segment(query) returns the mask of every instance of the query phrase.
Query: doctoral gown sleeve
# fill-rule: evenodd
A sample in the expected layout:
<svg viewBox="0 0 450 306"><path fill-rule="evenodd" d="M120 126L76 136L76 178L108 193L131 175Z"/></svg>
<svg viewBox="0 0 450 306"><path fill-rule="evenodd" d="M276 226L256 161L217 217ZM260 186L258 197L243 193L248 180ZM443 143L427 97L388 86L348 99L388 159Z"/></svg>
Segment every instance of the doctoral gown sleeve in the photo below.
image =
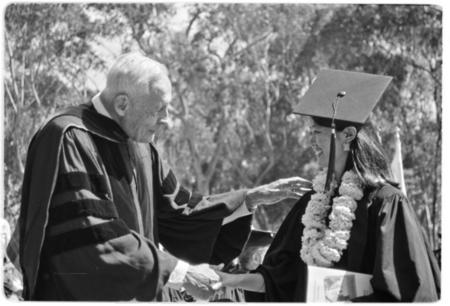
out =
<svg viewBox="0 0 450 306"><path fill-rule="evenodd" d="M52 193L45 241L42 253L41 278L37 285L37 296L47 299L55 287L61 295L55 292L54 299L87 300L152 300L158 295L176 264L176 258L160 251L154 243L130 229L117 213L105 168L89 133L81 129L71 128L63 136L55 185ZM40 177L44 173L32 173L29 187L34 190L40 183ZM40 141L35 144L41 152L45 152L45 142ZM44 159L35 159L33 163L46 163ZM33 227L28 227L26 231L33 231ZM31 198L29 205L34 204ZM48 185L40 188L50 188Z"/></svg>
<svg viewBox="0 0 450 306"><path fill-rule="evenodd" d="M161 159L156 149L151 145L154 162L157 168L156 175L154 180L158 211L158 235L161 243L168 252L181 259L193 264L208 262L214 264L227 263L238 256L250 233L252 216L248 215L222 226L223 219L231 214L243 204L246 193L245 189L220 194L205 196L190 191L179 183L174 173Z"/></svg>
<svg viewBox="0 0 450 306"><path fill-rule="evenodd" d="M356 301L392 301L413 302L435 301L439 299L440 289L440 272L434 256L428 246L426 238L422 232L414 211L407 199L398 191L391 186L383 187L373 200L372 209L378 210L376 221L376 251L374 263L372 284L375 294L357 299Z"/></svg>
<svg viewBox="0 0 450 306"><path fill-rule="evenodd" d="M306 266L302 261L300 257L301 240L303 229L303 225L301 222L301 217L304 213L307 204L312 193L307 193L298 201L286 217L278 231L267 253L262 264L252 273L259 273L263 276L265 284L265 294L246 291L246 301L251 302L263 301L272 302L282 302L305 301L306 275Z"/></svg>

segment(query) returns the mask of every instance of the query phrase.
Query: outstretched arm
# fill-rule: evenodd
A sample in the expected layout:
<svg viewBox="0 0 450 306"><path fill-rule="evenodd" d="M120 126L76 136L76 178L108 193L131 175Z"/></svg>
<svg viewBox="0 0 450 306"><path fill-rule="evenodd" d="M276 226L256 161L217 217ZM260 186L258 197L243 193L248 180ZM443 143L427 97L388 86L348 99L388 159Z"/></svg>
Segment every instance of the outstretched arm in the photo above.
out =
<svg viewBox="0 0 450 306"><path fill-rule="evenodd" d="M240 288L249 291L264 293L265 291L265 285L263 276L259 273L234 274L226 273L218 271L217 270L217 274L221 277L221 281L213 286L214 289L219 289L223 287Z"/></svg>
<svg viewBox="0 0 450 306"><path fill-rule="evenodd" d="M285 199L296 199L300 197L311 189L311 182L300 177L291 177L289 178L282 178L267 184L261 185L247 190L244 200L245 205L242 205L231 214L223 220L222 224L227 224L239 218L253 213L259 205L270 205L278 203ZM231 194L237 191L232 191L227 194Z"/></svg>
<svg viewBox="0 0 450 306"><path fill-rule="evenodd" d="M158 208L159 241L171 254L190 263L198 264L207 262L215 264L230 261L238 255L248 236L251 220L252 211L260 204L272 204L287 198L297 198L308 186L309 182L300 178L281 179L275 182L250 189L238 190L217 194L204 196L190 191L182 186L172 170L163 162L154 146L150 145L153 157L157 184L155 184L156 194L161 194L156 204ZM187 237L191 248L184 248ZM224 227L229 225L230 232Z"/></svg>
<svg viewBox="0 0 450 306"><path fill-rule="evenodd" d="M312 183L309 181L300 177L291 177L289 178L283 178L248 190L246 196L245 201L247 206L251 211L260 205L271 205L279 202L285 199L298 199L312 189Z"/></svg>

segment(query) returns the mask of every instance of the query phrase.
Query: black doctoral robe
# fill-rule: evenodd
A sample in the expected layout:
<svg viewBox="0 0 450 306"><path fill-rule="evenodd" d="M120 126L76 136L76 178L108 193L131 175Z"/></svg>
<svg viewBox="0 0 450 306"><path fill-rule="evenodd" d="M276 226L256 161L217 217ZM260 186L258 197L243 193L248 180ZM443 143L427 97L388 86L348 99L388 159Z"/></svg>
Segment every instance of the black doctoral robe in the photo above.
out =
<svg viewBox="0 0 450 306"><path fill-rule="evenodd" d="M440 293L440 272L436 261L421 230L413 209L407 200L398 189L390 185L386 185L366 194L358 203L348 245L341 258L334 268L369 274L373 275L371 283L374 290L373 294L355 299L361 302L378 302L401 301L405 302L420 301L435 301L439 299ZM312 191L301 198L292 209L281 226L268 251L262 264L254 272L261 273L265 281L266 293L262 294L246 291L246 301L260 301L283 302L306 301L307 267L300 257L301 241L304 225L300 222L312 193Z"/></svg>
<svg viewBox="0 0 450 306"><path fill-rule="evenodd" d="M20 261L24 282L24 299L32 300L160 300L162 288L167 281L177 262L177 257L192 263L210 262L215 264L228 261L238 255L250 231L251 216L237 219L232 226L222 227L223 218L230 214L243 203L245 191L203 197L192 193L180 186L171 170L164 166L152 144L137 143L129 140L123 131L114 121L97 113L91 103L67 110L52 117L34 136L29 148L23 184L21 212L19 220L20 236ZM235 227L239 228L237 239L230 239L228 234L231 228L236 233ZM159 242L169 252L161 252Z"/></svg>

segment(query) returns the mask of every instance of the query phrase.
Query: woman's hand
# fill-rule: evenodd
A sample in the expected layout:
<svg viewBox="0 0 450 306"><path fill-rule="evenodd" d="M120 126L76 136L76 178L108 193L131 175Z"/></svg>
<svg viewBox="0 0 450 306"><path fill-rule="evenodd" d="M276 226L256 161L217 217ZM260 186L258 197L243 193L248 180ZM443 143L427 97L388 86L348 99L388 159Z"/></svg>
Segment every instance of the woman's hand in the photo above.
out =
<svg viewBox="0 0 450 306"><path fill-rule="evenodd" d="M214 271L219 275L220 279L221 280L211 285L211 288L216 291L221 289L225 287L229 287L233 288L237 287L237 274L232 274L219 271Z"/></svg>
<svg viewBox="0 0 450 306"><path fill-rule="evenodd" d="M225 287L236 288L241 288L248 291L260 292L261 293L265 292L265 285L264 280L261 274L257 273L233 274L217 271L215 272L220 276L220 281L211 285L212 289L217 291Z"/></svg>

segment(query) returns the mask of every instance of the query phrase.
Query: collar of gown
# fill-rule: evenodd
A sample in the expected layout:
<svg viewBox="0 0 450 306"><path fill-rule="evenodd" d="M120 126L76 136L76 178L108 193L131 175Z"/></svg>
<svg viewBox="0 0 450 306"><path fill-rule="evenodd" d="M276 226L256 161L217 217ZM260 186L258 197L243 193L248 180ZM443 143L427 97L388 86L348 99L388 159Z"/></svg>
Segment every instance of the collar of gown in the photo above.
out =
<svg viewBox="0 0 450 306"><path fill-rule="evenodd" d="M99 93L92 98L92 103L95 110L100 114L108 118L112 119L111 115L109 113L104 106L100 98L100 93Z"/></svg>

